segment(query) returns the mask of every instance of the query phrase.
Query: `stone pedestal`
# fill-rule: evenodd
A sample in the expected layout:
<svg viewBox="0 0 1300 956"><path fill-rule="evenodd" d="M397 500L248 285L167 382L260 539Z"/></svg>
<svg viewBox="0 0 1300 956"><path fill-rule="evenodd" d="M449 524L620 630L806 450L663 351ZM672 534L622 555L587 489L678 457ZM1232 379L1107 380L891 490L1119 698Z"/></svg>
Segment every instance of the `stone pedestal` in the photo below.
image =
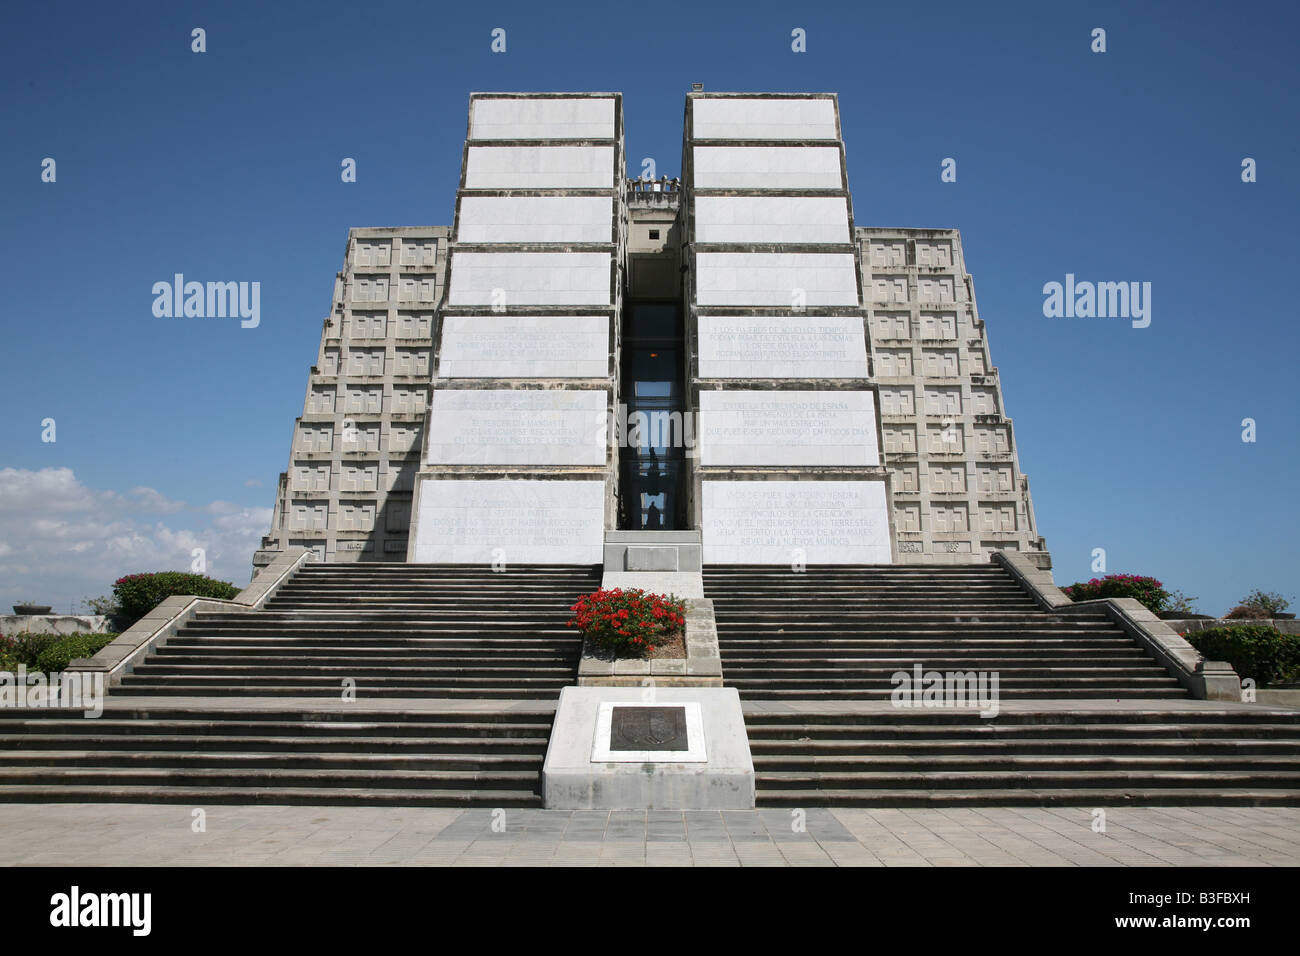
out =
<svg viewBox="0 0 1300 956"><path fill-rule="evenodd" d="M754 770L738 694L734 688L568 687L562 691L542 774L543 797L547 809L753 809L755 793Z"/></svg>

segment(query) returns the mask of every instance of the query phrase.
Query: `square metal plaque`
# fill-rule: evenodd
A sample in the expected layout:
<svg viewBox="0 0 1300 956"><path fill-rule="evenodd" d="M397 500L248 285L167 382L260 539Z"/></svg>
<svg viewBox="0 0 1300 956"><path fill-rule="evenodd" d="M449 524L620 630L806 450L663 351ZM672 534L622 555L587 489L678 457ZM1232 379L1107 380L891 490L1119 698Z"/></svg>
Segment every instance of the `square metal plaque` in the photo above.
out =
<svg viewBox="0 0 1300 956"><path fill-rule="evenodd" d="M610 751L683 751L689 749L686 725L685 708L679 705L639 707L615 706L612 711Z"/></svg>
<svg viewBox="0 0 1300 956"><path fill-rule="evenodd" d="M599 703L591 762L707 762L701 710L698 702L666 704L643 702L607 701Z"/></svg>

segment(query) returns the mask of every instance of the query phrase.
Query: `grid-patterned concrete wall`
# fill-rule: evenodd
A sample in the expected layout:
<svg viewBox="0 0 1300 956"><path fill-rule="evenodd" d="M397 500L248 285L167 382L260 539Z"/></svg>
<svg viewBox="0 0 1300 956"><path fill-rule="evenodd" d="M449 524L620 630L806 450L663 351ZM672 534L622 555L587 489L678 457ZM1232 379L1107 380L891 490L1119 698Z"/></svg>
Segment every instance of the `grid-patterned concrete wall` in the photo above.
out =
<svg viewBox="0 0 1300 956"><path fill-rule="evenodd" d="M870 307L869 323L879 392L884 448L891 473L898 562L906 563L982 563L993 550L1037 551L1046 547L1037 534L1027 478L1020 472L1011 421L1006 415L997 370L991 363L984 322L978 316L971 276L967 274L958 230L859 228L856 233Z"/></svg>
<svg viewBox="0 0 1300 956"><path fill-rule="evenodd" d="M303 413L295 423L288 471L280 475L271 529L253 560L256 567L269 561L267 552L293 546L309 547L322 561L404 561L406 557L412 493L428 401L432 339L437 305L442 296L449 234L448 226L350 229L343 271L336 278L332 313L325 319L316 366L311 369Z"/></svg>
<svg viewBox="0 0 1300 956"><path fill-rule="evenodd" d="M690 402L699 415L699 446L693 474L693 519L702 532L704 563L787 564L889 563L892 559L888 478L882 459L875 387L871 380L862 289L837 104L834 94L691 94L687 98L683 170L687 287Z"/></svg>

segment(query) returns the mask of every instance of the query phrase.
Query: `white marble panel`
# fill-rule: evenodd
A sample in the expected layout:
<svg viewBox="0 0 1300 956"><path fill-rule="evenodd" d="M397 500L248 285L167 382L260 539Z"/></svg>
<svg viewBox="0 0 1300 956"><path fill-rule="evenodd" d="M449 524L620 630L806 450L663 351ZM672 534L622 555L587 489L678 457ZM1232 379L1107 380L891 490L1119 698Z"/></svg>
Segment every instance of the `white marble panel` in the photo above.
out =
<svg viewBox="0 0 1300 956"><path fill-rule="evenodd" d="M611 255L607 253L464 252L455 254L451 262L448 298L449 305L494 305L494 290L501 290L504 307L535 305L611 305Z"/></svg>
<svg viewBox="0 0 1300 956"><path fill-rule="evenodd" d="M465 189L552 188L615 188L614 148L609 146L484 146L468 148L466 162Z"/></svg>
<svg viewBox="0 0 1300 956"><path fill-rule="evenodd" d="M839 148L835 146L778 146L756 147L722 146L695 146L693 150L694 184L695 188L768 189L840 189L843 185Z"/></svg>
<svg viewBox="0 0 1300 956"><path fill-rule="evenodd" d="M429 436L426 464L533 464L602 465L606 463L607 394L604 390L468 389L435 389L428 417Z"/></svg>
<svg viewBox="0 0 1300 956"><path fill-rule="evenodd" d="M606 377L609 367L609 316L446 316L443 320L439 373L442 378L567 378Z"/></svg>
<svg viewBox="0 0 1300 956"><path fill-rule="evenodd" d="M752 465L794 465L863 466L879 464L874 396L870 391L776 391L702 390L699 395L700 463L705 466Z"/></svg>
<svg viewBox="0 0 1300 956"><path fill-rule="evenodd" d="M859 306L857 275L854 256L849 253L745 253L699 253L696 257L696 300L699 305L758 305L791 307L797 301L796 294L802 291L804 307L835 305Z"/></svg>
<svg viewBox="0 0 1300 956"><path fill-rule="evenodd" d="M839 197L701 196L695 199L695 240L702 243L847 243L851 241L846 200Z"/></svg>
<svg viewBox="0 0 1300 956"><path fill-rule="evenodd" d="M604 482L599 480L423 480L419 484L419 508L414 530L414 562L484 564L502 560L507 564L598 564L602 561L604 529Z"/></svg>
<svg viewBox="0 0 1300 956"><path fill-rule="evenodd" d="M470 139L580 139L613 138L615 134L614 98L542 98L536 97L502 98L474 98L471 109Z"/></svg>
<svg viewBox="0 0 1300 956"><path fill-rule="evenodd" d="M457 230L457 241L469 243L524 243L531 242L588 243L613 241L613 204L610 198L571 196L512 196L508 197L464 196L461 201Z"/></svg>
<svg viewBox="0 0 1300 956"><path fill-rule="evenodd" d="M775 140L834 140L838 138L834 102L827 98L696 98L693 105L693 138Z"/></svg>
<svg viewBox="0 0 1300 956"><path fill-rule="evenodd" d="M706 565L727 563L789 565L799 560L807 564L892 564L888 514L884 481L728 481L706 480L702 482L703 558Z"/></svg>
<svg viewBox="0 0 1300 956"><path fill-rule="evenodd" d="M700 315L699 320L699 375L706 378L866 378L868 374L864 324L861 316L720 316Z"/></svg>

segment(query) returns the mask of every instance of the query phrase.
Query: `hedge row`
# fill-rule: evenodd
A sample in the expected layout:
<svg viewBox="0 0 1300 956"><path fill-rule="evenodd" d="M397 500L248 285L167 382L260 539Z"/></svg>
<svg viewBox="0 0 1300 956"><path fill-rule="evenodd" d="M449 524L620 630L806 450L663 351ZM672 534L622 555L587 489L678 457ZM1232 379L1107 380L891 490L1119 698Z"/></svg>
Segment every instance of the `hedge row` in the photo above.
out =
<svg viewBox="0 0 1300 956"><path fill-rule="evenodd" d="M1254 679L1257 685L1300 683L1300 635L1284 633L1271 626L1252 624L1244 624L1212 628L1183 634L1187 641L1208 659L1228 661L1240 677Z"/></svg>
<svg viewBox="0 0 1300 956"><path fill-rule="evenodd" d="M100 634L80 633L68 635L28 633L20 633L7 637L0 637L0 672L15 672L20 665L25 665L32 672L52 673L64 671L72 659L91 657L115 638L117 634Z"/></svg>

